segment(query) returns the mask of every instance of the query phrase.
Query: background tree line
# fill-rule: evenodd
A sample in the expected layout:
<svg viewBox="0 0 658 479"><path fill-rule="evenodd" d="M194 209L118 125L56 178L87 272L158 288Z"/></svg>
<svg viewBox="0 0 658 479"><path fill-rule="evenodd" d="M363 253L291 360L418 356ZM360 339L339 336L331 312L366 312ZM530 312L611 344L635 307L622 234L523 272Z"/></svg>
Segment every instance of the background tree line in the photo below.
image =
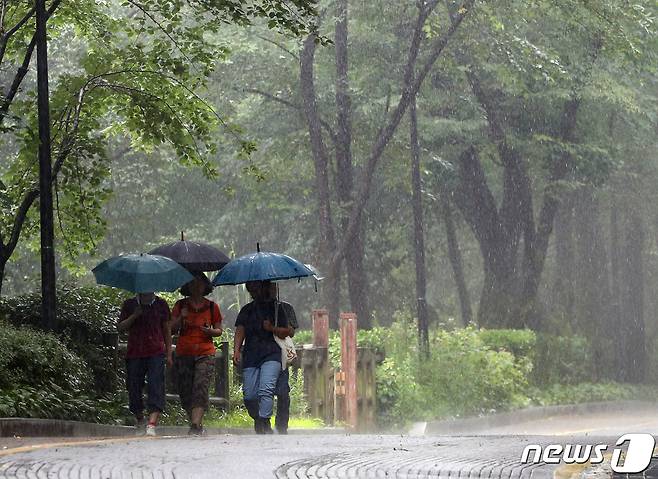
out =
<svg viewBox="0 0 658 479"><path fill-rule="evenodd" d="M104 22L91 22L74 10L52 27L56 88L52 91L57 151L67 152L67 135L76 140L62 165L57 211L61 274L80 282L99 257L139 250L176 239L180 231L238 254L253 250L256 243L310 260L327 276L316 295L312 284L286 285L284 293L303 311L328 306L335 321L337 310L355 310L361 326L388 325L396 311L412 311L423 343L430 324L448 328L470 324L488 328L525 328L556 334L581 334L592 340L599 378L641 382L653 351L656 328L656 169L656 63L655 6L649 2L579 1L353 2L339 0L317 4L319 30L280 35L258 17L247 30L201 17L192 21L168 10L169 1L156 2L155 22L133 5L129 11L117 4L103 12ZM4 294L32 289L37 274L33 239L37 218L27 214L15 252L5 247L34 173L33 99L26 88L4 122L2 175ZM9 42L2 83L9 85L30 38L27 29L22 42ZM227 289L216 293L226 309L245 296ZM176 81L139 74L166 67ZM80 90L90 102L74 127ZM150 38L126 50L126 38ZM125 11L143 22L125 22ZM88 85L102 67L104 77Z"/></svg>

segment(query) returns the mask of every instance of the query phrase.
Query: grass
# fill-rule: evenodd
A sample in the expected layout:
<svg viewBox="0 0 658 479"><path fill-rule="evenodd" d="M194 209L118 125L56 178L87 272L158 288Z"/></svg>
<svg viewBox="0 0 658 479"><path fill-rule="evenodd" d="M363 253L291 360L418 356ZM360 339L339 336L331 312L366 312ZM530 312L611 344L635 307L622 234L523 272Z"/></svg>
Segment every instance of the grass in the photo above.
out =
<svg viewBox="0 0 658 479"><path fill-rule="evenodd" d="M253 426L253 421L249 416L244 408L239 407L228 411L224 411L211 407L204 417L204 426L211 428L240 428L251 429ZM321 419L304 416L294 416L290 418L289 427L299 429L316 429L324 427L324 423ZM170 425L187 425L183 411L175 411L175 413L170 413L167 417L163 419L162 423Z"/></svg>

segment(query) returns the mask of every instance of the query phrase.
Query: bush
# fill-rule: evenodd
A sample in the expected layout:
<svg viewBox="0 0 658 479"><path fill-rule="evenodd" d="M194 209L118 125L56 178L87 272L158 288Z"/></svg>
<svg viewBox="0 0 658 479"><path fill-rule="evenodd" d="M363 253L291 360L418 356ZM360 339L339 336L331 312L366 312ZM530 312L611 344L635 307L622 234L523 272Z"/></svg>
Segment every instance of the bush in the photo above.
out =
<svg viewBox="0 0 658 479"><path fill-rule="evenodd" d="M534 367L531 379L533 383L539 386L546 386L554 384L575 384L588 381L593 377L592 349L589 341L581 336L558 336L539 333L537 337L537 343L534 355Z"/></svg>
<svg viewBox="0 0 658 479"><path fill-rule="evenodd" d="M496 329L489 330L481 329L479 332L479 337L486 346L493 350L510 352L517 358L533 358L535 348L537 341L537 336L532 330Z"/></svg>
<svg viewBox="0 0 658 479"><path fill-rule="evenodd" d="M497 341L498 347L494 350L482 339L480 331L472 328L432 332L430 340L431 357L427 359L421 359L418 354L416 333L411 319L399 314L396 321L391 327L387 335L383 335L387 356L377 370L377 392L379 421L381 426L402 426L411 421L451 416L469 415L507 409L527 404L528 400L524 393L528 385L527 377L532 368L532 363L526 355L527 350L521 347L531 341L530 336L511 333L485 336L490 342ZM499 346L504 343L517 345L518 358L505 348Z"/></svg>
<svg viewBox="0 0 658 479"><path fill-rule="evenodd" d="M110 367L114 359L114 349L104 344L107 333L114 333L121 303L129 294L112 288L98 287L88 287L74 288L64 287L58 290L57 316L60 329L59 336L69 349L83 358L94 379L94 390L100 395L113 393L118 385L117 371ZM0 318L17 326L30 325L36 328L42 327L40 294L35 293L9 298L0 298Z"/></svg>
<svg viewBox="0 0 658 479"><path fill-rule="evenodd" d="M574 404L588 402L623 400L647 400L654 401L658 393L657 386L625 384L611 382L609 383L583 383L575 385L570 385L554 384L544 389L536 389L530 393L534 404L543 406L565 404Z"/></svg>
<svg viewBox="0 0 658 479"><path fill-rule="evenodd" d="M116 415L116 402L111 398L97 398L93 393L93 379L84 360L70 350L54 335L34 330L28 327L17 328L0 320L0 349L3 353L0 357L0 416L15 416L35 418L53 418L108 422Z"/></svg>
<svg viewBox="0 0 658 479"><path fill-rule="evenodd" d="M42 386L53 383L66 390L88 391L92 389L92 380L84 361L60 342L56 336L27 328L16 328L4 322L0 322L0 350L4 352L0 356L0 389L6 389L13 386Z"/></svg>
<svg viewBox="0 0 658 479"><path fill-rule="evenodd" d="M113 288L103 287L81 287L77 288L63 287L57 290L57 317L61 330L70 336L72 341L102 343L102 332L115 332L116 322L121 304L130 294ZM38 328L42 327L41 314L41 296L38 292L19 296L0 298L0 316L15 325L23 325L28 324Z"/></svg>

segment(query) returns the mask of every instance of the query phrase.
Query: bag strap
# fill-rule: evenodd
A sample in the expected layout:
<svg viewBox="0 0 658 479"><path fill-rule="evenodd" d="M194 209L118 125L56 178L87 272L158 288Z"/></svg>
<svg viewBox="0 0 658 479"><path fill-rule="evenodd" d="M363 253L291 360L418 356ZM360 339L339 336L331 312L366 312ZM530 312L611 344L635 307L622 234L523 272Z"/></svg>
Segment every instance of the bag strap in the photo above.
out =
<svg viewBox="0 0 658 479"><path fill-rule="evenodd" d="M278 327L278 319L279 307L279 303L278 299L276 299L274 300L275 312L275 327Z"/></svg>

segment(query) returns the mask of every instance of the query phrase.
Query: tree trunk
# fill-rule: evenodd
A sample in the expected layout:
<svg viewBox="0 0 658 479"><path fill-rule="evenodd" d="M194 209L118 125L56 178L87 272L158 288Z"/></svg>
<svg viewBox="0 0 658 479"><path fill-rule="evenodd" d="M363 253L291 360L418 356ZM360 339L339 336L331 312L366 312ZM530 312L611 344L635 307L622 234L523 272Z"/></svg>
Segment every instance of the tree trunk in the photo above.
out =
<svg viewBox="0 0 658 479"><path fill-rule="evenodd" d="M419 350L423 356L429 357L429 331L426 292L426 274L422 193L420 169L420 148L417 127L416 99L414 97L410 106L410 138L412 158L411 167L412 205L414 224L414 249L416 280L416 292Z"/></svg>
<svg viewBox="0 0 658 479"><path fill-rule="evenodd" d="M576 328L574 306L574 270L575 252L573 226L573 202L570 194L562 204L555 219L555 238L556 260L553 289L553 297L554 311L563 318L563 322L571 323L572 329Z"/></svg>
<svg viewBox="0 0 658 479"><path fill-rule="evenodd" d="M0 258L0 298L2 295L2 289L4 281L5 275L5 269L7 261L6 259L2 258Z"/></svg>
<svg viewBox="0 0 658 479"><path fill-rule="evenodd" d="M460 303L462 322L465 327L471 324L473 320L470 298L464 277L462 258L457 239L450 201L446 193L440 195L442 219L445 225L446 231L448 254L452 269Z"/></svg>
<svg viewBox="0 0 658 479"><path fill-rule="evenodd" d="M324 297L325 305L329 312L331 328L337 329L340 309L340 280L339 276L340 262L331 261L336 247L333 223L331 213L328 167L328 157L323 138L320 119L318 114L314 83L314 57L316 46L313 35L306 38L300 58L300 86L303 105L303 112L307 123L315 169L315 173L318 216L320 235L319 253L322 260L322 267L326 276L326 288L324 288Z"/></svg>
<svg viewBox="0 0 658 479"><path fill-rule="evenodd" d="M351 99L349 89L348 66L348 0L337 0L337 18L335 32L336 92L335 96L337 112L336 121L336 184L339 204L341 231L346 234L353 205L353 191L354 173L351 146L352 131L351 120ZM364 262L364 242L365 228L361 220L358 231L350 245L345 251L346 267L348 278L348 287L351 307L356 314L361 328L368 329L372 326L368 297L368 282Z"/></svg>
<svg viewBox="0 0 658 479"><path fill-rule="evenodd" d="M622 287L622 273L621 243L619 227L620 222L618 212L617 199L613 192L610 207L610 248L611 270L611 295L613 322L620 325L622 321L621 309Z"/></svg>
<svg viewBox="0 0 658 479"><path fill-rule="evenodd" d="M41 309L43 325L48 330L57 330L56 303L56 288L53 211L50 122L48 83L48 65L46 24L48 17L45 0L36 0L36 36L37 58L37 83L38 101L39 147L40 195L40 205L42 302Z"/></svg>
<svg viewBox="0 0 658 479"><path fill-rule="evenodd" d="M617 340L612 333L614 325L610 320L611 303L607 255L604 239L604 234L600 218L600 203L594 192L592 187L585 187L578 192L576 202L576 218L578 245L576 284L576 307L579 332L591 340L596 379L617 379L617 360L615 352Z"/></svg>
<svg viewBox="0 0 658 479"><path fill-rule="evenodd" d="M626 261L624 265L625 279L624 283L622 307L624 320L620 335L623 339L624 359L621 369L621 375L620 380L633 383L640 383L644 381L646 370L646 342L644 316L644 229L641 216L636 207L631 209L625 239Z"/></svg>

